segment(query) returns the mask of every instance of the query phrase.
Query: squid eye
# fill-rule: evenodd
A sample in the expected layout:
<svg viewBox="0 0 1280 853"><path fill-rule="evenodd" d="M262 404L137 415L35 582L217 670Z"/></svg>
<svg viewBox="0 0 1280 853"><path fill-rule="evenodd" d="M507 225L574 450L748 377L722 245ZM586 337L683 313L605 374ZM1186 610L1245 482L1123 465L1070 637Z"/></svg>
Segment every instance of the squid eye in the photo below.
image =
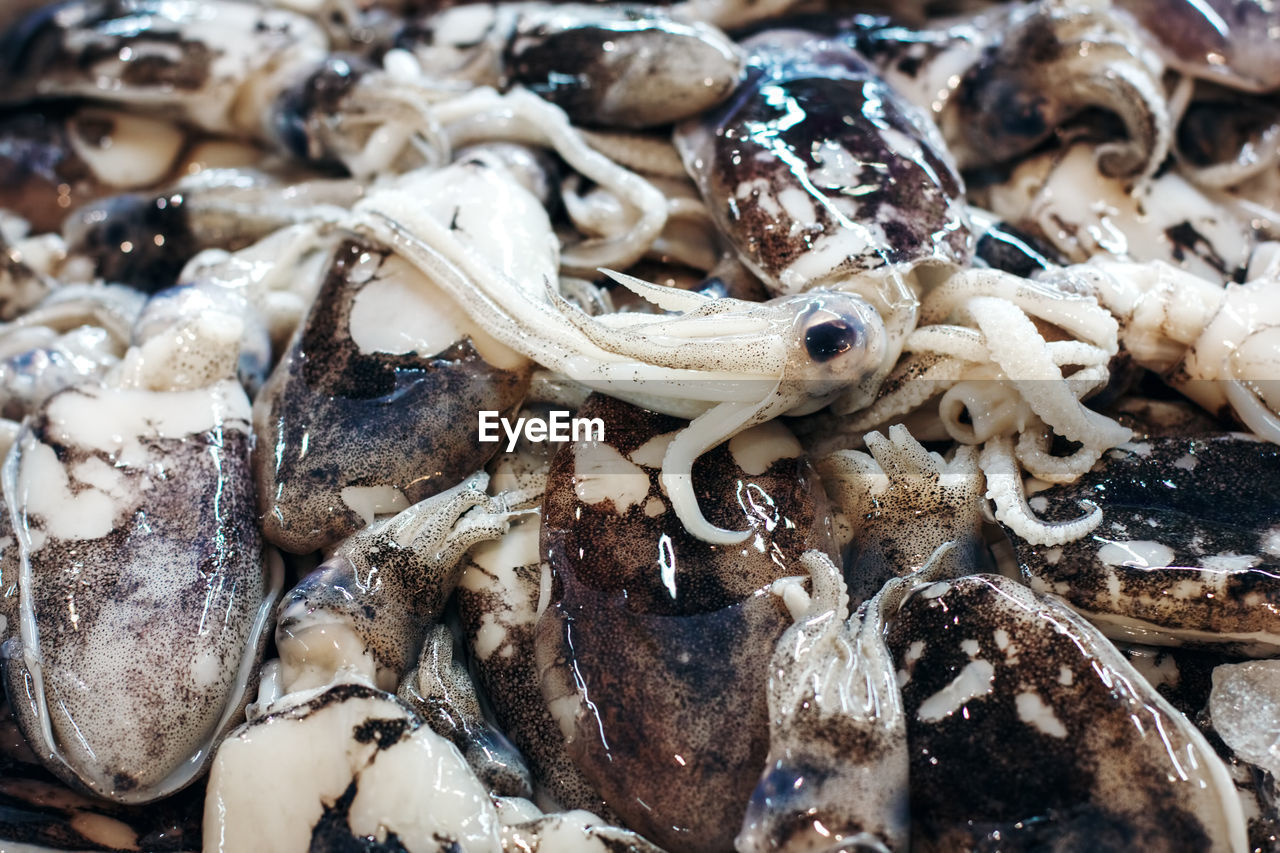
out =
<svg viewBox="0 0 1280 853"><path fill-rule="evenodd" d="M843 317L838 317L818 323L806 330L804 341L805 348L812 360L818 363L825 363L859 346L863 337L863 331L860 326Z"/></svg>

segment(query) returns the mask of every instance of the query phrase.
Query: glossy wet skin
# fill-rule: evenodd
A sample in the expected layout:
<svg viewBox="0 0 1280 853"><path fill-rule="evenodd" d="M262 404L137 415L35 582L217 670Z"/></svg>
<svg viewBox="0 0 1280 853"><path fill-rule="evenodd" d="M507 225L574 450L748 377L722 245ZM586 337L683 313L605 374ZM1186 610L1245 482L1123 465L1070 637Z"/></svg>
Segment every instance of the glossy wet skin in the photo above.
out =
<svg viewBox="0 0 1280 853"><path fill-rule="evenodd" d="M1014 537L1012 541L1024 577L1033 589L1059 594L1114 638L1161 645L1237 644L1269 657L1280 647L1280 588L1277 584L1276 506L1280 506L1280 453L1274 445L1238 435L1220 434L1191 438L1178 436L1142 439L1108 454L1099 467L1072 484L1042 491L1048 514L1078 512L1078 500L1092 500L1104 509L1103 523L1094 536L1054 548L1032 546Z"/></svg>
<svg viewBox="0 0 1280 853"><path fill-rule="evenodd" d="M879 80L870 66L854 51L833 41L815 40L810 34L786 31L762 36L745 43L751 50L746 80L722 107L681 128L678 139L688 171L698 180L713 216L744 262L775 292L793 292L884 266L931 260L964 263L971 251L966 219L958 202L964 185L930 124Z"/></svg>
<svg viewBox="0 0 1280 853"><path fill-rule="evenodd" d="M363 526L368 521L342 497L344 488L394 489L401 493L406 505L450 487L481 466L500 446L478 442L476 411L507 411L523 397L528 373L497 369L482 359L466 339L437 354L362 352L349 335L334 331L348 329L354 300L363 285L379 279L376 271L353 283L352 275L364 256L364 271L387 251L353 238L338 246L312 309L290 351L262 391L254 409L258 440L257 473L266 537L287 550L303 553L332 544Z"/></svg>
<svg viewBox="0 0 1280 853"><path fill-rule="evenodd" d="M512 82L525 86L564 109L577 122L615 127L657 127L701 113L727 96L738 80L741 60L730 42L715 30L638 13L631 16L608 16L596 23L589 15L568 25L558 21L525 23L512 41L509 75Z"/></svg>
<svg viewBox="0 0 1280 853"><path fill-rule="evenodd" d="M1205 741L1128 666L1115 648L1060 602L1035 595L1008 578L980 575L917 588L903 605L886 638L897 659L908 723L913 849L1078 849L1224 850L1244 839L1234 788Z"/></svg>
<svg viewBox="0 0 1280 853"><path fill-rule="evenodd" d="M21 113L0 118L0 204L26 218L37 232L57 231L69 209L102 194L105 190L85 163L75 156L68 139L68 122L55 112L42 114ZM64 186L68 189L65 195L59 189Z"/></svg>
<svg viewBox="0 0 1280 853"><path fill-rule="evenodd" d="M505 541L475 549L459 586L457 603L477 681L484 692L502 731L510 738L533 771L539 795L547 796L567 809L583 809L612 820L613 812L570 757L561 730L544 702L535 657L535 631L543 568L538 556L539 524L532 516L513 529Z"/></svg>
<svg viewBox="0 0 1280 853"><path fill-rule="evenodd" d="M488 797L452 745L428 729L408 705L390 694L359 684L338 684L325 690L308 692L303 700L268 713L237 729L219 752L211 772L206 808L204 850L231 853L262 844L267 849L370 850L369 838L381 834L396 847L380 845L381 849L429 849L433 841L447 837L463 849L491 851L497 849L497 820ZM387 796L411 800L400 819L389 824L378 807ZM295 751L305 744L312 760L285 762L282 768L271 768L270 757ZM275 819L280 795L287 795L293 820L285 824ZM317 749L316 744L339 746L333 750Z"/></svg>
<svg viewBox="0 0 1280 853"><path fill-rule="evenodd" d="M1280 83L1280 60L1274 49L1274 28L1280 24L1280 12L1268 0L1119 0L1117 5L1130 13L1154 37L1153 41L1169 58L1170 63L1189 73L1242 89L1263 91L1273 89Z"/></svg>
<svg viewBox="0 0 1280 853"><path fill-rule="evenodd" d="M395 46L413 52L431 78L464 80L505 89L521 85L565 110L575 124L621 128L660 127L702 112L728 95L739 77L741 57L730 40L712 26L675 20L665 9L601 4L520 2L448 8L407 22L396 34Z"/></svg>
<svg viewBox="0 0 1280 853"><path fill-rule="evenodd" d="M33 422L7 477L6 491L31 573L18 604L34 613L34 631L24 627L6 647L5 676L10 696L34 696L38 703L17 702L13 709L28 741L65 756L45 763L63 779L124 802L144 802L172 792L169 774L181 776L180 765L196 756L195 770L208 756L209 742L239 707L250 668L265 642L260 616L266 581L252 496L247 401L224 385L233 417L216 393L192 392L169 405L186 406L189 425L211 418L209 427L186 435L174 410L154 412L153 426L135 438L124 410L147 405L146 392L112 392L94 388L66 391L52 398ZM107 423L124 434L120 444L81 423ZM53 743L46 742L41 717L51 709Z"/></svg>
<svg viewBox="0 0 1280 853"><path fill-rule="evenodd" d="M855 451L835 452L818 462L827 490L850 529L850 538L843 548L843 571L852 610L874 596L889 580L918 571L939 546L953 542L964 556L965 573L980 571L985 558L982 534L983 482L973 454L962 448L949 464L929 454L903 427L892 427L888 438L878 433L867 434L867 442L872 458Z"/></svg>
<svg viewBox="0 0 1280 853"><path fill-rule="evenodd" d="M423 646L417 667L406 675L397 692L398 697L412 706L415 711L435 732L455 745L487 790L496 795L529 798L533 793L530 772L522 756L500 730L486 720L482 712L480 700L464 659L455 657L452 633L447 626L436 624L431 630Z"/></svg>
<svg viewBox="0 0 1280 853"><path fill-rule="evenodd" d="M544 576L537 528L527 522L520 532L533 541L533 554L508 567L512 576L495 577L505 570L495 569L491 563L482 567L491 574L487 578L495 583L480 583L487 595L476 595L463 622L472 636L473 653L483 654L482 648L495 657L510 653L518 665L505 667L501 658L489 668L495 675L490 689L510 691L513 695L499 699L516 708L512 726L543 727L544 743L559 737L559 758L569 758L553 712L577 726L573 754L594 779L603 778L611 802L621 802L631 808L627 820L636 826L645 826L646 820L657 827L653 833L666 831L659 820L652 818L646 810L655 802L677 816L675 820L684 822L673 834L672 848L723 849L725 832L731 835L741 824L726 804L738 795L732 789L740 778L745 783L759 779L757 726L760 717L752 670L775 647L779 629L794 618L795 608L783 607L772 593L762 591L764 584L782 573L799 573L792 558L802 544L817 545L831 551L830 543L815 543L814 538L823 538L803 531L787 531L784 524L769 532L779 539L790 536L807 542L788 541L769 554L769 542L760 542L762 552L748 554L757 562L745 567L736 559L736 546L707 547L689 537L669 536L664 540L663 533L678 529L678 523L671 519L672 505L664 505L664 490L655 476L662 453L640 454L650 461L637 468L641 490L633 501L627 486L619 497L601 498L601 489L613 488L586 476L566 486L565 482L557 483L561 523L547 535L561 538L563 552L553 556ZM459 343L458 349L441 350L431 357L424 351L413 355L429 357L415 361L400 352L394 359L365 358L369 353L332 345L324 333L342 325L344 311L349 315L351 306L327 307L317 313L314 326L302 334L313 348L295 354L299 366L298 374L308 381L305 395L282 396L281 411L289 417L306 414L298 420L305 425L309 419L316 398L327 398L327 404L339 408L333 401L372 377L370 385L379 394L387 374L392 375L393 390L389 396L399 395L410 382L407 377L442 367L442 362L474 364L475 353ZM745 499L732 488L720 491L703 489L697 496L712 522L732 531L754 524L757 533L761 522L768 528L768 520L761 517L788 513L787 500L793 498L801 508L787 517L802 527L806 522L821 528L824 513L818 506L822 502L814 482L802 463L771 461L772 468L758 475L750 469L745 477L740 470L723 473L734 465L724 463L724 458L734 456L734 451L721 449L699 463L699 475L709 467L728 482L758 484L771 476L782 483L777 489L766 484L758 493L748 490ZM847 360L850 365L867 341L878 341L875 335L862 335L872 324L859 323L865 316L857 311L843 312L832 308L829 317L811 325L800 321L791 326L798 334L787 339L788 372L798 363L832 370L818 377L821 392L795 405L807 410L844 382L848 374L837 371L845 353L855 357ZM873 555L874 570L864 580L865 589L859 590L854 597L865 597L879 587L882 579L919 560L921 542L933 542L913 529L933 514L944 514L936 505L946 506L955 496L948 497L945 490L920 490L920 506L909 501L876 508L893 535L864 534L854 547L861 547L861 556ZM355 450L368 451L369 447L355 447L356 443L373 444L371 456L387 460L397 455L406 422L393 418L393 424L372 426L356 404L351 405L348 417L327 435L292 436L288 446L291 461L307 460L301 468L319 461L313 471L332 463L334 468L347 468ZM373 571L349 571L351 563L321 580L329 584L332 600L360 609L370 631L412 612L416 604L431 612L434 620L452 581L434 582L420 597L412 593L400 595L381 609L376 604L367 608L365 600L349 593L362 577L372 577ZM345 830L355 789L338 787L323 805L323 830L317 836L316 827L301 825L319 847L358 843ZM1112 805L1110 802L1093 810L1098 796L1086 806L1066 817L1074 821L1063 845L1086 846L1079 828L1098 829L1099 843L1113 840L1109 832L1119 825L1118 834L1145 832L1147 824L1139 822L1138 830L1102 812ZM981 771L989 768L980 763L988 755L1003 756L1003 733L1027 722L1022 716L1024 702L1013 699L1016 720L1002 707L998 735L982 741L956 773L963 795L971 792L969 781L985 781L975 772L970 779L968 767L977 766ZM857 755L841 737L833 737L830 731L796 730L798 756L812 757L819 766L838 765L842 757ZM536 669L527 665L533 652L533 624L537 615L556 596L548 612L553 652L565 653L552 660L544 668L551 686L552 711L547 709ZM829 275L844 275L852 268L846 264L851 254L841 249L835 261L803 269L795 266L826 232L809 231L806 237L814 245L807 245L799 254L784 257L785 272L796 274L786 281L801 278L811 283ZM263 784L263 795L258 799L264 810L263 825L282 823L277 817L282 811L276 796L293 785L281 784L271 762L250 762L248 775ZM366 718L375 717L368 726L354 719L344 735L355 728L356 741L367 745L370 740L393 742L398 733L383 713L362 712ZM968 839L965 832L975 827L963 823L979 810L975 807L956 816L955 836L945 835L947 815L927 825L919 845L927 849L933 839L928 833L941 832L946 838ZM814 107L813 111L822 112L817 96L844 92L844 84L830 85L823 78L810 87L798 86L795 103ZM1164 827L1169 833L1182 833L1181 842L1200 845L1214 834L1187 820L1171 820ZM644 354L657 361L661 356L702 367L707 361L702 355L712 350L679 343L670 348L677 353ZM823 153L821 161L816 156L804 161L809 174L836 170L830 159L842 156L833 146L809 143L807 155L817 149ZM783 237L771 229L779 227L779 219L762 216L754 224L757 241L796 237L795 221L785 223L787 234ZM1018 673L1002 673L1001 697L1014 694L1023 686L1023 681L1039 681L1043 675L1032 661L1028 678ZM726 358L722 365L739 366L757 360L750 347L755 341L728 341L721 350L733 352L739 358ZM852 208L862 204L858 192L873 182L824 187ZM451 381L440 381L437 396L424 395L412 415L420 420L423 412L435 412L438 399L453 392ZM312 756L311 746L336 745L339 754L345 746L344 738L311 738L306 747L291 749L286 757ZM318 356L322 350L326 356L336 351L339 365L332 371L313 371L306 376L308 359ZM591 805L599 799L590 782L576 792L580 798L558 797L561 806ZM884 195L900 190L911 176L893 170L906 165L895 161L881 170L901 181L876 187ZM646 723L650 717L659 721L652 727L657 745L642 743L629 724L634 718ZM396 659L393 666L399 668L412 658L406 650L412 643L396 642L390 655L386 648L375 648L372 653ZM594 561L611 545L626 558L639 557L634 563L623 561L623 566L610 565L604 570ZM967 248L950 245L945 239L941 248L935 240L931 247L943 253L943 264L959 258L962 264L968 260ZM308 103L288 104L274 101L284 119L313 115ZM474 434L473 411L453 412L448 426ZM338 493L336 500L332 490L325 499L330 503L320 508L319 516L333 507L345 507L363 522L367 518ZM895 197L880 204L913 210L903 221L917 222L912 217L921 213L913 200ZM802 130L812 130L828 141L837 134L821 122L801 119ZM978 604L971 608L956 607L947 616L969 619L969 624L981 623ZM362 482L352 488L386 488L400 493L407 500L399 470L392 483L370 484ZM441 454L456 453L470 460L466 464L479 467L484 460L467 456L474 449L460 441L461 450L452 446L440 448ZM903 821L901 810L891 796L889 808L868 807L877 813L875 817L887 815L894 822ZM381 579L384 570L401 569L414 561L410 559L370 563ZM428 798L434 793L432 785L402 786L395 792ZM694 327L680 324L682 318L666 317L670 324L661 327L680 340L680 332ZM621 728L611 728L607 733L593 726L600 718L591 715L602 709L610 724L619 719ZM613 534L601 519L611 514L624 520L619 527L627 536ZM1150 799L1162 810L1156 817L1164 819L1168 798L1163 793L1150 794ZM959 526L967 535L969 527L977 527L977 518L960 513ZM351 118L347 110L357 108L337 97L333 112ZM309 498L321 490L314 483L303 482L297 493ZM472 229L486 249L493 233L482 226ZM499 406L489 400L482 402L474 395L466 399L465 408ZM636 809L632 784L643 788L645 809ZM799 204L791 195L783 205L783 189L771 201L780 208ZM575 679L585 674L590 692L584 698L574 692L580 686ZM789 152L806 157L806 145L788 139ZM620 756L619 762L636 760L623 772L614 774L613 755ZM1017 767L1033 777L1043 769L1035 761ZM919 617L918 609L909 618L914 620L903 629L908 634L927 619ZM302 88L323 89L324 77L310 77ZM280 443L259 434L259 448L269 447L272 453ZM447 214L440 222L453 231L460 221L455 210L452 219ZM931 638L945 634L946 624L930 625L927 634ZM908 265L918 258L910 253L919 250L909 246L900 247L905 253L901 258ZM927 230L909 237L927 242L940 232ZM888 748L906 750L905 736L884 744ZM1056 780L1070 774L1051 766L1044 774ZM641 448L636 441L620 449L622 455L636 454ZM887 266L884 251L872 252L871 262ZM711 766L723 756L737 763L730 768ZM882 207L862 211L879 224ZM937 798L946 805L954 798L953 791L943 790ZM0 561L0 596L9 567ZM497 625L503 632L499 644L493 645L492 629ZM881 151L867 154L865 160L879 162L885 159ZM787 115L772 124L771 130L784 131ZM1026 833L1041 841L1040 824ZM905 159L932 168L925 158L908 157ZM798 775L807 775L807 767L787 767ZM1017 619L997 618L991 624L1017 623ZM554 286L554 260L549 263L551 274L545 279ZM295 135L291 143L309 143L311 139ZM522 394L512 392L510 406L514 408ZM376 500L361 505L369 516ZM818 204L818 196L811 194L804 204ZM346 91L340 84L330 92L341 96ZM1097 722L1093 718L1081 725L1082 732ZM537 291L542 279L527 277ZM1024 753L1014 751L1014 762L1027 758ZM1073 792L1090 787L1082 782L1074 785ZM634 430L639 426L631 419L623 425ZM598 746L618 751L604 756ZM654 429L676 429L670 423L664 423ZM579 530L579 512L588 520ZM868 82L861 93L875 90L875 86ZM436 687L447 682L443 675L436 678ZM936 694L924 697L920 703L921 708ZM979 650L993 653L991 642ZM420 718L431 710L414 709ZM770 416L790 405L770 409ZM764 193L754 200L768 204ZM490 297L505 305L505 296ZM434 419L428 427L440 433ZM745 517L736 510L747 504ZM748 540L748 549L756 547L756 540ZM430 368L420 367L422 361L431 361ZM800 320L807 320L814 312L802 314ZM926 658L937 650L930 648L924 652ZM992 642L999 648L1000 642L995 633ZM914 655L909 645L904 659ZM1052 685L1037 695L1049 695ZM891 669L888 682L896 687ZM924 673L918 672L912 678L924 679ZM692 711L680 705L687 699ZM712 695L716 689L730 685L718 694ZM299 592L308 592L305 581ZM866 118L866 102L860 116ZM493 114L482 114L479 118L492 118ZM968 650L963 644L959 647L967 656ZM572 462L575 478L577 457ZM306 506L304 515L316 508ZM892 145L903 142L895 136ZM997 762L1002 769L1012 765ZM706 708L693 706L705 701ZM416 722L402 726L410 730ZM674 490L665 496L675 499ZM602 811L607 820L615 817ZM796 779L779 779L794 784ZM393 808L396 797L388 798ZM812 518L800 518L807 511ZM886 360L892 362L896 350ZM774 468L787 468L779 474ZM844 132L838 123L835 131ZM449 380L458 378L452 371ZM704 562L696 562L709 553ZM565 700L574 700L571 708ZM1139 846L1126 838L1130 846ZM928 260L940 259L930 254ZM556 573L554 588L552 572Z"/></svg>
<svg viewBox="0 0 1280 853"><path fill-rule="evenodd" d="M323 56L327 43L319 27L303 16L282 10L235 3L172 4L149 0L133 3L120 0L76 0L59 6L49 6L24 20L4 35L0 102L11 103L33 98L52 100L89 97L155 111L215 132L229 130L238 120L235 101L245 83L267 74L271 63L288 55ZM97 83L102 76L117 79L121 85L105 93Z"/></svg>
<svg viewBox="0 0 1280 853"><path fill-rule="evenodd" d="M0 795L5 807L0 818L0 836L9 842L35 845L40 848L87 850L99 846L135 842L139 848L155 850L192 848L199 843L204 802L204 785L196 785L162 801L141 806L126 806L69 790L40 767L24 743L6 709L0 709L0 772L5 780L4 793Z"/></svg>
<svg viewBox="0 0 1280 853"><path fill-rule="evenodd" d="M1105 11L1047 6L1026 7L1026 14L1015 14L996 47L968 70L956 91L956 125L965 153L959 157L965 166L1002 162L1027 153L1086 108L1106 110L1121 118L1133 150L1101 148L1100 166L1108 176L1124 177L1153 172L1168 148L1168 118L1156 88L1158 71L1143 63L1141 36Z"/></svg>
<svg viewBox="0 0 1280 853"><path fill-rule="evenodd" d="M775 440L753 455L735 444L752 474L741 469L724 446L703 456L694 466L696 488L714 499L706 502L711 521L754 530L750 541L738 546L712 546L692 538L677 523L659 487L653 441L683 426L680 420L651 414L606 397L593 396L578 415L604 418L607 444L564 445L553 460L544 505L543 547L552 568L551 605L538 624L537 648L544 697L570 739L570 755L626 823L668 850L730 850L767 747L764 681L773 644L791 620L784 605L766 590L776 578L799 573L798 555L811 547L831 552L824 496L793 440L775 424L764 431ZM734 734L727 737L723 721L732 719Z"/></svg>

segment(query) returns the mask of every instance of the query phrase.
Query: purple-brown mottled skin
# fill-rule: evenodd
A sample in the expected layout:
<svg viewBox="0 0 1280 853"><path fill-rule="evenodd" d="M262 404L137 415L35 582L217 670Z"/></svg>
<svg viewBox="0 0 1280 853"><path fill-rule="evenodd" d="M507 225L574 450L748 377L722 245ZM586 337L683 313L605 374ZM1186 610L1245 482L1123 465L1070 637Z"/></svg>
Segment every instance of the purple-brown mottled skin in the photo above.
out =
<svg viewBox="0 0 1280 853"><path fill-rule="evenodd" d="M1118 0L1116 5L1132 14L1139 24L1150 33L1166 61L1180 70L1230 86L1253 91L1270 91L1280 87L1280 55L1274 33L1280 25L1280 10L1271 0Z"/></svg>
<svg viewBox="0 0 1280 853"><path fill-rule="evenodd" d="M30 594L44 694L55 740L67 763L54 759L43 738L34 689L17 624L10 622L12 636L0 653L15 720L50 772L70 784L122 802L145 803L167 792L167 776L198 758L208 759L207 743L220 734L216 724L252 690L236 680L246 654L260 660L267 638L256 619L267 591L260 533L255 521L247 423L237 418L216 419L210 428L184 436L142 434L139 453L126 458L67 439L52 412L56 402L78 397L104 419L114 417L118 392L89 385L59 393L30 419L14 457L13 479L6 477L12 516L34 539L25 556L30 566ZM111 492L115 524L107 535L77 538L59 535L48 510L32 509L21 479L38 451L54 455L76 495L92 490L84 472L109 466L118 479Z"/></svg>
<svg viewBox="0 0 1280 853"><path fill-rule="evenodd" d="M774 579L803 573L797 559L809 548L834 553L828 508L817 477L803 457L789 455L773 461L761 475L747 475L724 445L701 457L692 469L699 502L712 523L731 529L753 528L751 537L741 545L712 546L685 533L659 488L658 469L648 468L648 495L620 513L610 498L593 503L581 499L577 460L587 443L563 445L552 462L544 504L542 550L552 569L551 603L537 627L537 653L545 698L577 696L569 753L627 825L670 851L729 851L768 748L766 685L768 664L778 637L792 621L783 603L768 590ZM603 418L607 443L625 457L651 439L685 426L685 422L594 394L579 411L579 416Z"/></svg>
<svg viewBox="0 0 1280 853"><path fill-rule="evenodd" d="M794 292L889 265L913 264L928 260L963 264L973 250L962 203L963 184L931 121L886 86L861 56L846 46L799 31L781 31L746 42L751 51L746 79L724 106L680 127L676 138L687 168L697 181L713 216L742 259L775 293ZM817 270L796 271L795 264L817 249L828 260ZM813 215L804 215L804 205L788 205L784 193L800 193Z"/></svg>
<svg viewBox="0 0 1280 853"><path fill-rule="evenodd" d="M1045 501L1044 518L1067 518L1085 499L1103 508L1103 521L1097 534L1054 548L1033 545L1015 537L1010 538L1024 581L1035 590L1060 593L1078 612L1091 615L1110 637L1156 644L1212 646L1241 642L1258 656L1271 657L1280 643L1280 559L1274 545L1280 520L1280 447L1238 434L1202 431L1196 437L1176 436L1146 437L1130 446L1111 450L1095 468L1070 484L1052 486L1037 494ZM1142 553L1145 543L1157 543L1170 551L1168 565L1112 565L1099 558L1100 550L1107 542Z"/></svg>
<svg viewBox="0 0 1280 853"><path fill-rule="evenodd" d="M262 390L255 404L255 460L264 536L284 550L301 553L327 547L364 526L365 520L341 500L345 487L390 486L401 490L410 505L447 489L482 467L501 445L478 442L475 412L483 410L511 411L523 397L528 385L528 372L499 369L480 358L467 338L438 354L362 353L348 334L350 311L360 287L350 280L351 269L365 252L386 255L388 250L353 237L339 244L310 312L290 350Z"/></svg>
<svg viewBox="0 0 1280 853"><path fill-rule="evenodd" d="M1057 598L1037 595L1011 579L992 575L976 575L916 588L906 599L885 637L901 673L909 748L913 850L1231 850L1219 797L1205 762L1215 760L1208 745L1126 662L1112 645ZM985 665L990 678L959 675ZM971 696L937 704L949 691Z"/></svg>

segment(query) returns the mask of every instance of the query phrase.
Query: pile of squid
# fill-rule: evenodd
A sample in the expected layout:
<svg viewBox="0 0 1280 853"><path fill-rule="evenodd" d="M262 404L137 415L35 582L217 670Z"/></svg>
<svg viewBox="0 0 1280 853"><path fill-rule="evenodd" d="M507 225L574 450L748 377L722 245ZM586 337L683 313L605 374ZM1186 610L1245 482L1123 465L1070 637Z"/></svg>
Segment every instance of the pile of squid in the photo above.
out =
<svg viewBox="0 0 1280 853"><path fill-rule="evenodd" d="M867 3L802 0L463 4L378 0L17 0L0 9L0 840L3 849L203 851L625 851L1280 850L1280 49L1280 11L1264 0L1054 0Z"/></svg>

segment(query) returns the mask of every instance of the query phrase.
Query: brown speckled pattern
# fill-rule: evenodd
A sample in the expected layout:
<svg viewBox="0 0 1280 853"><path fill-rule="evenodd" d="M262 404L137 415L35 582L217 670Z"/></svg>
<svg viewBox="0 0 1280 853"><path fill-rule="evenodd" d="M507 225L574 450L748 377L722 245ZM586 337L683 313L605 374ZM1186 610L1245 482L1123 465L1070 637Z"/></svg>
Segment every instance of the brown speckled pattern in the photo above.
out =
<svg viewBox="0 0 1280 853"><path fill-rule="evenodd" d="M688 170L697 179L711 213L744 262L775 292L790 292L888 265L912 264L927 260L965 263L973 250L961 199L964 186L929 119L890 90L857 53L834 42L819 40L801 45L809 34L788 33L755 42L746 80L724 106L680 128L677 137ZM826 241L838 240L843 248L822 251L830 262L804 284L787 279L788 267ZM787 204L787 190L804 199L803 204ZM872 239L851 239L855 231Z"/></svg>
<svg viewBox="0 0 1280 853"><path fill-rule="evenodd" d="M791 620L783 603L766 589L777 578L804 573L797 560L806 549L833 550L825 497L805 458L788 457L773 462L762 475L750 476L737 467L724 445L701 457L692 469L699 502L711 522L731 530L753 525L753 537L740 546L711 546L686 534L660 490L657 469L646 468L648 495L620 514L610 499L588 504L576 494L578 445L565 444L553 460L544 501L543 552L553 571L551 605L537 624L537 653L545 698L575 707L570 751L581 769L628 825L669 850L730 850L767 747L765 683L772 647ZM686 423L595 394L579 409L579 417L602 417L608 444L625 457L654 437L679 429ZM662 560L673 566L674 597L662 580Z"/></svg>
<svg viewBox="0 0 1280 853"><path fill-rule="evenodd" d="M1204 631L1195 641L1216 644L1237 642L1260 645L1259 653L1280 647L1280 451L1275 445L1240 435L1208 433L1196 438L1173 436L1142 439L1108 452L1096 467L1073 484L1049 488L1035 495L1048 503L1041 516L1052 519L1078 516L1080 500L1090 500L1104 509L1103 521L1092 535L1054 549L1011 538L1021 570L1033 588L1060 594L1079 611L1109 620L1103 631L1125 637L1121 620L1140 620L1153 634L1143 641L1182 644L1175 631ZM1135 549L1134 566L1110 565L1099 559L1099 550L1109 542ZM1143 567L1141 557L1150 546L1126 546L1128 542L1157 543L1172 552L1168 567Z"/></svg>
<svg viewBox="0 0 1280 853"><path fill-rule="evenodd" d="M136 848L151 853L175 853L199 849L205 787L198 783L170 798L142 806L126 806L67 789L37 763L9 715L7 705L0 700L0 840L0 845L28 844L60 850L92 851L120 849L110 842L121 837L120 828L125 825L137 838ZM106 818L102 823L94 820L94 815Z"/></svg>
<svg viewBox="0 0 1280 853"><path fill-rule="evenodd" d="M436 355L361 353L346 332L353 300L360 287L349 281L350 270L364 252L387 254L386 250L352 237L339 244L315 301L291 348L264 387L255 404L255 429L259 438L256 469L265 536L285 550L301 553L327 547L363 526L366 521L341 501L340 492L347 486L394 486L412 503L449 488L480 468L501 446L477 441L477 412L483 410L510 411L523 398L529 374L502 370L483 361L467 339Z"/></svg>
<svg viewBox="0 0 1280 853"><path fill-rule="evenodd" d="M974 451L961 447L948 464L933 458L902 426L891 427L889 438L874 432L868 442L871 456L855 451L836 452L821 460L818 466L829 494L852 530L852 538L844 549L844 575L853 610L876 594L891 578L904 576L921 568L938 547L950 542L956 543L968 565L964 575L983 569L982 518L984 483Z"/></svg>
<svg viewBox="0 0 1280 853"><path fill-rule="evenodd" d="M1169 706L1100 634L1058 600L1036 594L1002 576L980 575L915 588L886 635L899 667L908 726L913 850L1142 850L1165 851L1228 849L1215 786L1199 787L1206 766L1217 759L1191 725ZM938 703L950 691L959 698ZM1175 782L1188 772L1193 779Z"/></svg>
<svg viewBox="0 0 1280 853"><path fill-rule="evenodd" d="M484 718L477 692L464 661L455 659L453 635L449 626L437 624L429 632L416 668L408 673L402 681L397 693L435 732L453 743L492 795L531 798L532 784L529 771L522 757L509 741Z"/></svg>
<svg viewBox="0 0 1280 853"><path fill-rule="evenodd" d="M502 731L509 737L530 766L541 800L548 796L556 805L565 809L584 809L612 822L617 819L591 783L568 755L564 737L543 699L535 656L535 622L542 570L540 563L512 567L506 576L515 582L509 587L504 579L470 561L457 595L458 612L471 652L476 675ZM500 626L504 638L489 655L481 657L476 652L479 632L487 622ZM511 604L514 598L521 606Z"/></svg>
<svg viewBox="0 0 1280 853"><path fill-rule="evenodd" d="M114 530L99 539L60 539L51 535L29 554L45 696L51 710L54 735L80 778L76 781L62 764L50 761L49 768L65 778L110 793L131 797L158 783L209 739L228 702L239 702L232 689L264 592L260 534L255 521L247 423L229 421L208 432L179 438L141 437L146 457L127 464L99 451L49 442L44 416L35 418L25 443L50 446L78 492L88 487L76 478L77 466L96 457L123 475L125 495L119 502ZM10 696L20 695L27 676L15 638L4 672ZM28 706L20 704L13 709L29 742L42 742ZM16 508L36 537L47 529L46 518ZM106 406L116 405L109 392L89 388L61 393L105 398Z"/></svg>
<svg viewBox="0 0 1280 853"><path fill-rule="evenodd" d="M1185 72L1234 87L1270 91L1280 84L1280 57L1275 49L1274 31L1280 24L1280 10L1270 0L1118 0L1117 6L1131 13L1153 36L1152 42L1161 50L1169 63Z"/></svg>
<svg viewBox="0 0 1280 853"><path fill-rule="evenodd" d="M548 21L535 14L522 18L508 48L507 67L510 82L524 86L565 110L575 124L632 128L657 127L701 113L726 97L738 80L741 61L728 40L717 31L674 22L646 7L593 21L589 10L585 21L566 24L562 13Z"/></svg>
<svg viewBox="0 0 1280 853"><path fill-rule="evenodd" d="M463 571L462 556L471 545L500 537L506 528L506 515L497 511L468 515L468 511L487 501L483 477L477 477L357 531L342 543L326 561L300 581L281 603L276 637L283 646L286 637L296 637L315 625L336 624L353 633L379 668L379 685L392 689L416 660L429 629L440 618L445 602ZM306 639L281 652L286 665L307 657Z"/></svg>
<svg viewBox="0 0 1280 853"><path fill-rule="evenodd" d="M19 548L15 539L7 507L0 504L0 644L18 631L19 599Z"/></svg>
<svg viewBox="0 0 1280 853"><path fill-rule="evenodd" d="M0 42L0 103L18 103L31 99L64 100L89 97L133 106L214 130L226 130L243 77L259 71L286 50L305 45L315 47L325 43L318 27L305 17L283 10L222 3L197 7L154 0L75 0L47 6L16 24ZM120 86L108 89L100 85L103 77L118 79Z"/></svg>

